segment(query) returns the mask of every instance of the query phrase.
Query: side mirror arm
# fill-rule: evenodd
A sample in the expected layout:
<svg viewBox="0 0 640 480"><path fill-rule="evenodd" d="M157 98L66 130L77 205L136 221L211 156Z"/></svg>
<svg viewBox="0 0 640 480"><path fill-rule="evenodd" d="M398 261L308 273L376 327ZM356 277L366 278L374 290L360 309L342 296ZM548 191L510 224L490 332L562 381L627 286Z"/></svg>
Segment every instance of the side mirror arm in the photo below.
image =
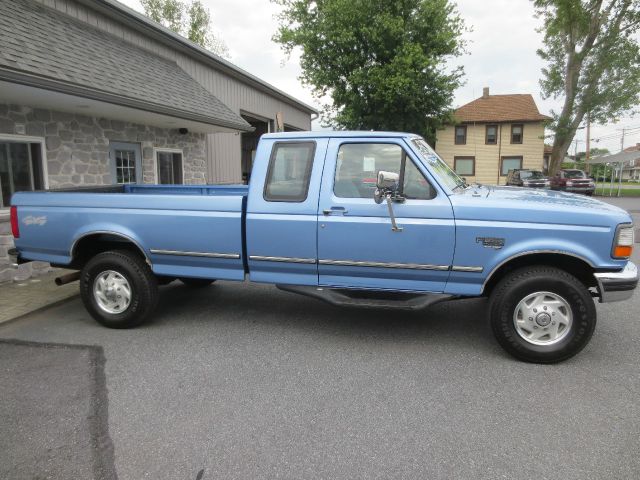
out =
<svg viewBox="0 0 640 480"><path fill-rule="evenodd" d="M389 189L381 188L376 188L374 195L374 199L377 204L381 204L384 199L386 202L392 226L391 229L395 232L402 232L404 228L397 225L396 219L392 204L393 201L399 202L403 202L404 198L401 196L396 194L393 190Z"/></svg>
<svg viewBox="0 0 640 480"><path fill-rule="evenodd" d="M403 228L398 226L396 220L391 201L400 203L405 201L405 198L399 193L400 175L394 172L379 171L377 177L377 187L374 193L374 199L377 204L381 204L383 200L386 200L388 210L392 225L392 231L397 232L402 232Z"/></svg>

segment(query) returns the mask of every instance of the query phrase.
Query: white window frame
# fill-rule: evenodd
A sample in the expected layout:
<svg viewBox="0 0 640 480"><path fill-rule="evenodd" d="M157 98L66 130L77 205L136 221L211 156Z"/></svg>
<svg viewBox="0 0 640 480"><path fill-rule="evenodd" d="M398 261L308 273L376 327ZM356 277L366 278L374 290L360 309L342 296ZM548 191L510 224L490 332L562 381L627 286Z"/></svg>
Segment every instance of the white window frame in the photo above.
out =
<svg viewBox="0 0 640 480"><path fill-rule="evenodd" d="M0 133L0 142L30 143L37 143L40 145L41 157L41 165L43 177L43 186L45 190L49 190L49 183L46 152L45 141L44 137L26 136L27 135L8 134ZM0 210L8 210L9 206L5 207L0 207Z"/></svg>
<svg viewBox="0 0 640 480"><path fill-rule="evenodd" d="M154 180L155 184L159 184L158 165L158 160L157 153L180 153L182 160L182 173L181 171L182 184L186 184L185 181L184 169L185 163L185 157L182 149L174 148L154 147L153 152L153 161L154 165L153 169L154 173Z"/></svg>

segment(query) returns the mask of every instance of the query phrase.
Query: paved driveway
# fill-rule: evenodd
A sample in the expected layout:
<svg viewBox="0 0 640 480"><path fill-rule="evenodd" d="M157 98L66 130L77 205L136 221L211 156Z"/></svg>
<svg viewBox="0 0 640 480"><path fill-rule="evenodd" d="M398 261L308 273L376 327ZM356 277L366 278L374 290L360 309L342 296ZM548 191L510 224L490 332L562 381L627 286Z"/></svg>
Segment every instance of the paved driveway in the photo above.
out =
<svg viewBox="0 0 640 480"><path fill-rule="evenodd" d="M599 322L593 341L580 355L560 365L545 366L520 363L505 355L494 341L485 320L485 301L469 300L439 305L422 314L404 314L336 308L266 286L224 283L194 293L176 283L163 288L156 320L136 330L118 331L99 327L84 311L78 299L1 327L0 337L40 341L100 345L104 348L109 405L109 428L115 451L116 468L120 479L226 479L283 478L300 479L406 478L451 479L640 479L640 293L625 303L598 305Z"/></svg>

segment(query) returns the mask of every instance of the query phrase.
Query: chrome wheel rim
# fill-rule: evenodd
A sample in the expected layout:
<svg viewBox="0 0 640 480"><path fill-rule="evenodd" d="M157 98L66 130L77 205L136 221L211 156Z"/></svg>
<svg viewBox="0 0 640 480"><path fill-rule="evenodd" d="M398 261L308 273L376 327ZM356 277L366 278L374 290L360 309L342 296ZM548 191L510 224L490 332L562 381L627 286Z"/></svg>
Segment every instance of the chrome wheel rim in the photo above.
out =
<svg viewBox="0 0 640 480"><path fill-rule="evenodd" d="M567 336L571 329L573 318L571 308L566 300L561 296L555 293L544 291L539 291L526 296L516 306L513 317L514 326L519 336L531 344L543 346L551 345L559 342Z"/></svg>
<svg viewBox="0 0 640 480"><path fill-rule="evenodd" d="M111 314L118 314L126 311L131 302L131 288L129 283L125 277L116 271L108 270L101 273L95 278L93 286L93 292L94 298L99 308L105 312Z"/></svg>

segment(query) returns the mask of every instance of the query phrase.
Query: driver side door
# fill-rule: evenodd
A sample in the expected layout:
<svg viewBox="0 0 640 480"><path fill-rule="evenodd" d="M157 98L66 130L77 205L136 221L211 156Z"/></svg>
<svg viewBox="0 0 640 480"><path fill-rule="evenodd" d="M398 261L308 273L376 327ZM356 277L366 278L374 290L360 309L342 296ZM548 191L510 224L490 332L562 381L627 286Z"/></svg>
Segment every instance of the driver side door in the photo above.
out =
<svg viewBox="0 0 640 480"><path fill-rule="evenodd" d="M322 181L318 213L318 268L320 285L349 288L380 289L432 292L442 292L447 282L455 245L455 229L451 203L433 180L430 174L401 138L370 138L364 139L336 138L329 142ZM387 203L376 204L373 197L376 185L377 172L382 170L398 173L406 201L392 204L400 231L392 231Z"/></svg>

